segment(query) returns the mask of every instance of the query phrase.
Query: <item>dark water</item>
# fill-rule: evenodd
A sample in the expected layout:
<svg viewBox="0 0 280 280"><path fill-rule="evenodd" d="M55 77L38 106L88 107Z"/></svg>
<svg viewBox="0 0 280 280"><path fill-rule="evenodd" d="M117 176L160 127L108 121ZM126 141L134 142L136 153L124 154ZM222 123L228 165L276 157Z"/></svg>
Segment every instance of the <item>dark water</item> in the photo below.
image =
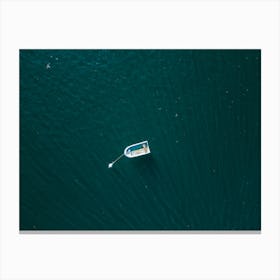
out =
<svg viewBox="0 0 280 280"><path fill-rule="evenodd" d="M222 230L256 230L261 228L260 131L261 87L261 54L259 50L195 50L20 50L20 230ZM123 158L110 170L107 164L121 154L126 146L148 139L152 155L133 159Z"/></svg>

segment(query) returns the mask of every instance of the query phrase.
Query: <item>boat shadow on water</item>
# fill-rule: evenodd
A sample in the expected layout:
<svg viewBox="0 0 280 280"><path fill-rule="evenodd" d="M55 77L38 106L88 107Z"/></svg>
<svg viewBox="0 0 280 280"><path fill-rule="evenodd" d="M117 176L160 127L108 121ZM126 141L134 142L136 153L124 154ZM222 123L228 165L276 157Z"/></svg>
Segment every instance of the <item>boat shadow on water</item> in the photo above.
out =
<svg viewBox="0 0 280 280"><path fill-rule="evenodd" d="M155 174L159 172L159 168L157 162L153 156L154 155L150 154L143 157L142 157L131 159L131 164L134 169L139 172L143 175L146 174L151 174L149 175Z"/></svg>

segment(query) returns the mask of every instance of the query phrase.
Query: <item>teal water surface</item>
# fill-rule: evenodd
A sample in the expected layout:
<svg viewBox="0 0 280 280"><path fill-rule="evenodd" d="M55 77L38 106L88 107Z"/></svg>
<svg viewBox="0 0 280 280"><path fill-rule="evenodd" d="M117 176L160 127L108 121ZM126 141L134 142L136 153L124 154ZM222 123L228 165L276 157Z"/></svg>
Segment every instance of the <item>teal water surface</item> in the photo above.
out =
<svg viewBox="0 0 280 280"><path fill-rule="evenodd" d="M20 50L20 230L260 230L261 224L261 50ZM145 140L149 141L151 155L132 159L123 157L110 170L107 165L120 155L126 146Z"/></svg>

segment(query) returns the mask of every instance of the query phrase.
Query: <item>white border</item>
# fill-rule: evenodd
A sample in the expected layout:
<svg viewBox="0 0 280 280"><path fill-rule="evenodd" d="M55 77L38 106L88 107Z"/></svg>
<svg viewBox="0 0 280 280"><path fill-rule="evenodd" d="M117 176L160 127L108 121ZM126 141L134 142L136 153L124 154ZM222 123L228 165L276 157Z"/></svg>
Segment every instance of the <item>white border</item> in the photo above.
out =
<svg viewBox="0 0 280 280"><path fill-rule="evenodd" d="M1 0L1 100L1 160L0 227L1 231L0 248L0 279L178 279L280 279L279 269L279 172L279 103L279 1L273 1L160 1L61 1L5 1ZM19 234L18 227L19 212L18 173L19 146L18 52L19 48L206 48L253 48L262 49L262 230L261 234L97 234Z"/></svg>

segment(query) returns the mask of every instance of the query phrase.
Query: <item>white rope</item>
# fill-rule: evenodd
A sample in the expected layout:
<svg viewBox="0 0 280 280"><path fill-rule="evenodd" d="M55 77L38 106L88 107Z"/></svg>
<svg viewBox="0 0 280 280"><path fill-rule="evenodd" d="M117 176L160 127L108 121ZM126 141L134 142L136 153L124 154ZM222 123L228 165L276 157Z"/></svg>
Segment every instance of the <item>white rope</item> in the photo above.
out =
<svg viewBox="0 0 280 280"><path fill-rule="evenodd" d="M123 156L125 155L123 154L122 153L119 157L112 162L108 164L108 168L112 168L115 162L116 162Z"/></svg>

